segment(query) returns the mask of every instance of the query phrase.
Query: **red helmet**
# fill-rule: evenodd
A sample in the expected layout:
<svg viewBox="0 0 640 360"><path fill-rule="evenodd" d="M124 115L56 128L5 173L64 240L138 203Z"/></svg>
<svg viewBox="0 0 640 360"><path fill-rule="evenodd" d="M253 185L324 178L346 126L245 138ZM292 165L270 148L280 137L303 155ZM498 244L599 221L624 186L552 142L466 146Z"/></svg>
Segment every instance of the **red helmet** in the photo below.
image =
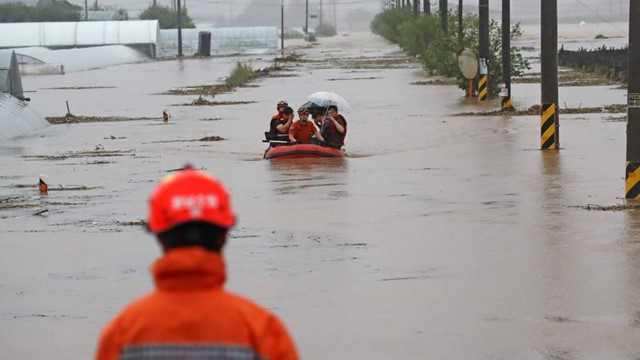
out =
<svg viewBox="0 0 640 360"><path fill-rule="evenodd" d="M197 221L210 223L225 228L231 228L235 222L235 216L232 211L230 199L227 190L219 181L207 173L189 168L167 176L153 191L150 198L148 225L149 230L154 233L161 233L181 224Z"/></svg>

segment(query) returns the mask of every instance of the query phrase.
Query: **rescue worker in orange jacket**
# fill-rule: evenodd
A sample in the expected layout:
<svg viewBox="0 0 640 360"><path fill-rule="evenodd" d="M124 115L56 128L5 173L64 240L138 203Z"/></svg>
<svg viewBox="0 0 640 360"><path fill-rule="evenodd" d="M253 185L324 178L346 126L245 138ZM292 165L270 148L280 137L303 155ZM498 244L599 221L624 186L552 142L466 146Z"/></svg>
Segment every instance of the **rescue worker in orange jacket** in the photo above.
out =
<svg viewBox="0 0 640 360"><path fill-rule="evenodd" d="M301 106L298 110L299 120L293 123L289 130L289 140L294 143L297 142L305 143L309 143L312 139L312 135L315 135L316 140L320 142L324 142L324 139L316 127L312 122L308 120L310 112L306 106Z"/></svg>
<svg viewBox="0 0 640 360"><path fill-rule="evenodd" d="M151 267L157 290L132 303L103 330L96 355L96 360L207 359L246 359L295 360L299 358L292 340L285 327L277 317L255 303L224 290L225 266L221 251L227 239L227 233L235 221L228 193L222 184L206 173L188 168L167 177L151 194L148 229L156 235L165 254Z"/></svg>

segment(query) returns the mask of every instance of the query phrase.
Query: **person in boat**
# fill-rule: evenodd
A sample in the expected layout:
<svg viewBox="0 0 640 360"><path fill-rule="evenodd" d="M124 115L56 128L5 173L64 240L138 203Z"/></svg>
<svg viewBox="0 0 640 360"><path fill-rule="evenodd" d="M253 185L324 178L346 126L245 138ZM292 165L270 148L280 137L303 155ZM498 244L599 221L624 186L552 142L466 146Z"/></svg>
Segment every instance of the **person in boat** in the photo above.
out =
<svg viewBox="0 0 640 360"><path fill-rule="evenodd" d="M344 137L346 133L346 120L341 122L339 117L337 118L330 115L328 107L326 112L318 111L314 113L314 120L316 124L320 124L320 133L324 139L327 145L333 148L340 149L344 144ZM337 107L331 105L334 109L335 113L337 113Z"/></svg>
<svg viewBox="0 0 640 360"><path fill-rule="evenodd" d="M299 359L294 343L285 326L277 316L256 303L225 290L224 285L226 277L225 262L222 251L236 219L227 189L217 179L205 172L187 167L165 178L152 192L149 203L148 230L155 235L164 255L151 267L157 290L134 302L109 323L102 333L96 355L96 360L141 359L250 359L295 360Z"/></svg>
<svg viewBox="0 0 640 360"><path fill-rule="evenodd" d="M293 143L297 142L304 143L310 143L315 134L315 139L321 143L326 142L312 121L308 121L310 112L306 106L301 106L298 110L299 120L295 121L289 130L289 141Z"/></svg>
<svg viewBox="0 0 640 360"><path fill-rule="evenodd" d="M270 126L270 130L268 134L268 140L282 140L287 141L288 139L289 130L293 122L294 116L294 112L292 108L287 106L283 109L281 118L275 118L271 120Z"/></svg>
<svg viewBox="0 0 640 360"><path fill-rule="evenodd" d="M341 126L344 131L340 131L340 126L339 128L336 124L336 127L341 134L343 136L342 137L341 141L343 145L346 137L347 131L347 122L344 116L338 112L338 107L335 105L330 105L327 109L328 113L328 117L329 116L336 120L339 125Z"/></svg>
<svg viewBox="0 0 640 360"><path fill-rule="evenodd" d="M271 120L278 119L282 119L283 115L283 111L288 105L288 103L286 101L282 100L278 102L276 107L278 112L278 113L272 116Z"/></svg>

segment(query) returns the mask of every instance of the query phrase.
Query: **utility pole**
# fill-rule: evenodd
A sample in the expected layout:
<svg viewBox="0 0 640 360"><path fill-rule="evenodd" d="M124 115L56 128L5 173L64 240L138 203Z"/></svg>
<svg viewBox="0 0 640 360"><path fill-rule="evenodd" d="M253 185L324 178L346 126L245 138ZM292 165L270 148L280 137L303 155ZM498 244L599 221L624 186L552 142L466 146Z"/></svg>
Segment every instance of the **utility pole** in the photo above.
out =
<svg viewBox="0 0 640 360"><path fill-rule="evenodd" d="M281 56L285 57L284 56L284 0L281 0Z"/></svg>
<svg viewBox="0 0 640 360"><path fill-rule="evenodd" d="M157 7L157 5L156 0L153 0L153 7Z"/></svg>
<svg viewBox="0 0 640 360"><path fill-rule="evenodd" d="M458 22L459 42L459 47L462 48L463 46L463 0L459 0L458 7Z"/></svg>
<svg viewBox="0 0 640 360"><path fill-rule="evenodd" d="M88 0L85 0L85 21L88 21Z"/></svg>
<svg viewBox="0 0 640 360"><path fill-rule="evenodd" d="M413 5L413 10L415 15L417 16L419 12L419 0L414 0Z"/></svg>
<svg viewBox="0 0 640 360"><path fill-rule="evenodd" d="M323 2L324 1L320 0L319 15L319 24L323 24Z"/></svg>
<svg viewBox="0 0 640 360"><path fill-rule="evenodd" d="M479 72L480 76L478 84L478 97L480 102L486 102L488 99L488 87L489 59L489 0L480 0L479 3Z"/></svg>
<svg viewBox="0 0 640 360"><path fill-rule="evenodd" d="M558 101L558 73L557 69L558 65L557 38L557 0L545 0L541 2L541 93L542 97L541 101L542 105L541 112L541 150L560 149L559 126Z"/></svg>
<svg viewBox="0 0 640 360"><path fill-rule="evenodd" d="M308 25L309 13L309 7L308 0L306 0L305 3L305 41L309 41Z"/></svg>
<svg viewBox="0 0 640 360"><path fill-rule="evenodd" d="M424 5L423 3L424 9L424 13L428 15L431 15L431 7L430 0L424 0Z"/></svg>
<svg viewBox="0 0 640 360"><path fill-rule="evenodd" d="M182 45L182 37L181 10L181 0L177 0L177 18L178 22L177 26L178 36L178 57L182 57L183 56Z"/></svg>
<svg viewBox="0 0 640 360"><path fill-rule="evenodd" d="M440 14L441 26L442 29L445 34L448 33L448 7L447 0L440 0L439 3L439 10Z"/></svg>
<svg viewBox="0 0 640 360"><path fill-rule="evenodd" d="M634 0L630 0L629 23L629 36L628 81L628 120L627 124L626 179L626 199L637 199L640 195L640 70L637 66L640 60L640 1Z"/></svg>
<svg viewBox="0 0 640 360"><path fill-rule="evenodd" d="M333 7L332 8L333 12L333 16L334 24L336 32L337 32L338 27L337 20L337 13L336 0L333 0L333 4L332 2Z"/></svg>
<svg viewBox="0 0 640 360"><path fill-rule="evenodd" d="M510 0L502 0L502 84L501 89L503 97L501 103L501 107L502 111L510 111L514 110L512 105L511 90L511 74L510 31Z"/></svg>

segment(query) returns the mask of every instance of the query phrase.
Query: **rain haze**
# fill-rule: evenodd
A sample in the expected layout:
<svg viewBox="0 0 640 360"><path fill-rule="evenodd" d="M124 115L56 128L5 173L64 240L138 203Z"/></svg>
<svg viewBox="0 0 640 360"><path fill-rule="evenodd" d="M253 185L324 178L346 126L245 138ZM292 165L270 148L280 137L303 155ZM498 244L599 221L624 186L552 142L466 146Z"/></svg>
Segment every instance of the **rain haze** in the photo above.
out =
<svg viewBox="0 0 640 360"><path fill-rule="evenodd" d="M280 0L182 0L186 5L190 15L199 26L250 26L263 25L280 26ZM560 21L573 22L587 21L593 22L619 21L628 18L629 0L558 0L558 12ZM386 0L309 0L310 15L318 15L311 20L312 24L319 20L321 5L323 15L328 22L336 21L345 27L355 19L359 22L369 19L382 10ZM540 19L540 1L511 0L512 21L532 22ZM302 27L304 23L305 0L284 0L286 23L293 27ZM113 6L126 9L134 17L150 5L150 0L132 0L128 1L108 0L99 0L100 5ZM478 4L478 0L464 0L465 11L473 11ZM501 1L491 0L490 9L498 11L501 9ZM157 3L166 6L173 6L175 0L157 0ZM438 10L439 0L431 0L432 10ZM458 2L449 2L449 8L457 9ZM83 7L85 2L76 0L69 1ZM499 18L499 12L491 15Z"/></svg>

